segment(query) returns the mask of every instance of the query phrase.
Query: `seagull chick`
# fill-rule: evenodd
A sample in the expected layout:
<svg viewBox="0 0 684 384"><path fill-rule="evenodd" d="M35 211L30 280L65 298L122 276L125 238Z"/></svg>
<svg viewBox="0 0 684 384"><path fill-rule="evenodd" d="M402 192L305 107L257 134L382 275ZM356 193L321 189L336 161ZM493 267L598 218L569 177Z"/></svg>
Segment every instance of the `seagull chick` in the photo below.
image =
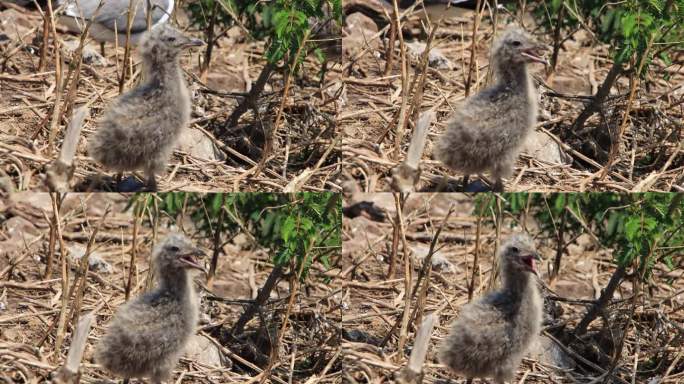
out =
<svg viewBox="0 0 684 384"><path fill-rule="evenodd" d="M539 54L544 47L518 27L509 27L493 45L491 61L496 79L495 84L464 100L448 122L446 131L435 144L435 157L450 168L464 174L464 190L467 186L469 174L481 174L489 170L496 181L493 188L497 192L503 190L502 178L510 177L521 147L537 120L537 95L526 65L532 62L546 62Z"/></svg>
<svg viewBox="0 0 684 384"><path fill-rule="evenodd" d="M441 347L439 353L439 361L453 371L470 379L476 377L492 377L497 384L502 384L513 379L518 366L540 331L542 320L542 300L534 277L537 273L535 262L539 257L530 238L526 235L515 234L505 242L500 253L503 287L498 291L492 292L466 305L461 309L459 317L451 326L451 330Z"/></svg>
<svg viewBox="0 0 684 384"><path fill-rule="evenodd" d="M177 233L171 233L153 251L153 261L159 277L158 286L152 291L144 294L124 304L117 312L110 324L105 335L96 348L95 360L110 372L126 379L133 377L148 377L156 384L169 379L172 371L179 359L188 340L195 331L198 320L199 306L189 269L204 269L194 258L205 255L184 236Z"/></svg>
<svg viewBox="0 0 684 384"><path fill-rule="evenodd" d="M145 172L148 190L156 190L156 182L155 175L163 172L178 138L189 122L191 103L189 92L185 83L179 61L180 54L184 49L204 44L201 40L190 38L167 24L162 24L151 30L142 41L140 49L142 55L144 83L118 97L106 111L93 138L89 141L89 154L105 167L120 173L141 169Z"/></svg>

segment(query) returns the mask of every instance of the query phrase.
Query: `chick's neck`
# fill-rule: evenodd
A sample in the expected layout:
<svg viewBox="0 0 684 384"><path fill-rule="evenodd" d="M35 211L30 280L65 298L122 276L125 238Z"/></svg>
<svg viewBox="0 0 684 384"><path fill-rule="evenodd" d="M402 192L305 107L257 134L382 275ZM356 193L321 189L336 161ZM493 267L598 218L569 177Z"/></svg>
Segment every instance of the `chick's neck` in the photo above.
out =
<svg viewBox="0 0 684 384"><path fill-rule="evenodd" d="M497 60L495 67L496 78L499 83L511 88L520 90L526 92L529 86L529 76L526 63L516 63L506 60L505 61Z"/></svg>
<svg viewBox="0 0 684 384"><path fill-rule="evenodd" d="M161 269L158 271L159 281L159 286L160 290L170 292L177 297L182 298L186 296L190 293L191 283L190 275L186 269L180 268L167 267Z"/></svg>
<svg viewBox="0 0 684 384"><path fill-rule="evenodd" d="M532 292L533 286L532 273L527 272L511 266L504 266L502 274L503 284L504 291L511 295L512 300L521 301L524 297Z"/></svg>
<svg viewBox="0 0 684 384"><path fill-rule="evenodd" d="M171 86L175 84L180 84L182 78L179 60L179 56L175 56L171 58L161 56L149 55L145 55L143 62L143 79L147 82L153 82L162 85Z"/></svg>

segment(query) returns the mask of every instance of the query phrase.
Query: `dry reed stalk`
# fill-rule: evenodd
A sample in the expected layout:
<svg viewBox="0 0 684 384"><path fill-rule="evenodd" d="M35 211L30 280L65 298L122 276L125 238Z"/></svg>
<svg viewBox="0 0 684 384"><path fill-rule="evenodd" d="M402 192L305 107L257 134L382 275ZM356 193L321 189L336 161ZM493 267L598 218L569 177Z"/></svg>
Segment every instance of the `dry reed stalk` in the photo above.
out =
<svg viewBox="0 0 684 384"><path fill-rule="evenodd" d="M81 309L85 287L87 283L87 277L89 269L89 259L92 252L93 245L96 238L97 234L105 221L107 216L110 212L111 208L109 202L106 206L103 214L97 225L91 234L87 244L85 253L80 260L80 265L74 280L69 296L71 295L78 282L78 286L74 300L74 305L72 309L73 313L72 323L78 322L79 314Z"/></svg>
<svg viewBox="0 0 684 384"><path fill-rule="evenodd" d="M491 202L493 195L490 194L486 202L482 206L478 214L476 227L475 244L473 267L469 284L468 285L468 302L471 302L473 297L475 280L475 276L479 271L479 258L481 249L480 244L482 221L486 208ZM466 264L466 282L467 280L467 262Z"/></svg>
<svg viewBox="0 0 684 384"><path fill-rule="evenodd" d="M48 253L46 263L46 269L42 279L49 279L51 276L54 257L56 245L56 217L53 215L52 219L48 219L46 214L47 213L43 212L46 221L49 225L50 230L49 235Z"/></svg>
<svg viewBox="0 0 684 384"><path fill-rule="evenodd" d="M471 51L467 79L465 83L465 97L468 97L470 94L470 86L472 78L472 74L475 68L475 63L477 35L477 29L478 31L482 11L481 6L481 0L477 0L476 5L476 9L472 32Z"/></svg>
<svg viewBox="0 0 684 384"><path fill-rule="evenodd" d="M396 37L397 33L402 33L398 30L396 22L396 17L390 17L384 8L383 8L386 17L390 20L389 39L388 45L386 48L386 59L385 68L383 74L384 76L388 76L392 68L394 55L394 46L396 41Z"/></svg>
<svg viewBox="0 0 684 384"><path fill-rule="evenodd" d="M405 44L401 30L401 21L399 15L397 0L393 0L393 15L396 22L396 26L398 33L400 44L400 49L402 84L402 92L401 90L402 100L401 107L398 115L395 136L394 150L393 155L395 159L399 157L404 133L407 122L407 109L409 96L408 72L406 56L406 49Z"/></svg>
<svg viewBox="0 0 684 384"><path fill-rule="evenodd" d="M401 326L399 333L398 350L403 352L408 335L408 328L411 300L410 289L411 291L412 269L412 262L408 245L406 240L404 222L402 210L405 200L405 195L394 193L395 204L399 220L398 224L401 233L402 247L404 259L404 305ZM401 358L402 354L397 354L397 358Z"/></svg>
<svg viewBox="0 0 684 384"><path fill-rule="evenodd" d="M54 143L61 118L61 114L60 107L64 85L62 80L63 76L63 69L61 55L60 41L57 34L54 19L54 15L51 1L48 1L48 16L53 36L54 50L55 76L55 98L48 133L48 151L51 155L54 151Z"/></svg>
<svg viewBox="0 0 684 384"><path fill-rule="evenodd" d="M36 0L32 0L34 5L39 12L43 19L42 34L41 45L40 47L38 71L40 72L44 72L46 68L47 62L47 50L49 39L50 25L49 21L48 16L43 10Z"/></svg>
<svg viewBox="0 0 684 384"><path fill-rule="evenodd" d="M146 208L143 206L139 215L134 220L132 239L131 254L129 262L129 268L127 281L125 289L125 300L128 301L130 297L132 280L133 273L137 256L137 246L138 234L141 220Z"/></svg>
<svg viewBox="0 0 684 384"><path fill-rule="evenodd" d="M132 25L132 20L135 14L133 5L135 0L129 0L129 4L127 12L126 36L125 43L124 57L122 67L121 76L119 80L119 92L121 95L124 91L124 87L126 80L126 76L127 70L130 65L130 56L131 50L130 41L130 37ZM135 8L137 11L137 2ZM118 41L118 37L114 40Z"/></svg>
<svg viewBox="0 0 684 384"><path fill-rule="evenodd" d="M67 75L65 79L65 88L67 83L69 84L67 90L66 96L62 107L60 121L65 116L71 113L75 99L79 81L80 80L82 63L83 59L82 53L93 21L98 15L103 5L103 1L101 0L100 1L92 16L88 21L83 31L80 36L78 47L72 54Z"/></svg>
<svg viewBox="0 0 684 384"><path fill-rule="evenodd" d="M65 195L63 195L56 193L50 193L50 196L52 204L53 213L55 220L56 235L60 245L61 266L62 278L61 307L58 320L55 345L56 356L58 356L63 342L66 328L67 311L68 301L68 282L67 249L64 243L62 235L61 220L59 214L61 203Z"/></svg>
<svg viewBox="0 0 684 384"><path fill-rule="evenodd" d="M213 253L210 265L209 273L207 275L206 284L208 289L211 289L213 285L213 280L215 276L218 260L221 250L220 237L223 225L225 215L225 211L223 207L225 203L225 195L221 193L221 208L219 212L219 216L217 225L214 229L213 248Z"/></svg>
<svg viewBox="0 0 684 384"><path fill-rule="evenodd" d="M611 145L608 160L599 177L599 180L603 180L608 174L616 161L619 154L620 145L625 131L636 93L637 85L641 82L639 77L642 72L648 53L652 47L656 34L652 34L644 51L638 66L636 72L632 71L630 78L630 90L626 108L616 136L611 141Z"/></svg>
<svg viewBox="0 0 684 384"><path fill-rule="evenodd" d="M496 281L499 275L499 258L497 257L500 246L501 233L501 229L503 225L503 215L502 202L503 198L498 194L494 193L496 205L496 213L492 207L490 210L492 215L495 219L495 247L493 252L494 256L492 260L492 272L490 275L490 279L487 287L487 291L491 290L496 285Z"/></svg>

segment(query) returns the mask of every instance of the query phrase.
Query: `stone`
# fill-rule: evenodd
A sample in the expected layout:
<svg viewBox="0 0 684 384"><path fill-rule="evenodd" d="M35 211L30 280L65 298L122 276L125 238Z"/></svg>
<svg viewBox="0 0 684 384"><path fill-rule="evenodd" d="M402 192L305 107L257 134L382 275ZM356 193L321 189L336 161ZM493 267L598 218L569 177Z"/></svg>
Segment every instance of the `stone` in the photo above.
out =
<svg viewBox="0 0 684 384"><path fill-rule="evenodd" d="M188 342L185 351L185 356L189 359L196 361L204 365L215 367L223 367L224 365L225 358L217 346L206 337L202 335L193 335Z"/></svg>
<svg viewBox="0 0 684 384"><path fill-rule="evenodd" d="M33 39L34 35L29 33L36 24L38 18L32 17L32 13L28 12L23 13L13 8L9 8L0 12L0 33L6 37L4 40L10 40L15 41L21 39L23 42L28 43Z"/></svg>
<svg viewBox="0 0 684 384"><path fill-rule="evenodd" d="M452 69L453 66L450 60L437 48L433 47L430 51L428 57L428 66L438 69ZM412 42L406 43L407 52L410 56L416 63L420 62L422 55L426 47L426 43L416 41Z"/></svg>
<svg viewBox="0 0 684 384"><path fill-rule="evenodd" d="M82 52L82 62L85 64L94 66L99 67L107 66L108 62L106 58L101 55L96 49L89 45L85 45ZM66 40L68 41L63 41L62 46L70 55L73 55L77 50L79 46L80 42L79 40Z"/></svg>
<svg viewBox="0 0 684 384"><path fill-rule="evenodd" d="M224 153L220 151L210 138L203 132L194 128L188 128L183 131L178 141L179 142L178 149L191 155L194 157L211 161L223 161L226 157Z"/></svg>
<svg viewBox="0 0 684 384"><path fill-rule="evenodd" d="M224 73L219 73L211 72L206 75L206 83L209 88L221 92L245 92L246 88L246 84L244 79L241 75L232 72Z"/></svg>
<svg viewBox="0 0 684 384"><path fill-rule="evenodd" d="M455 267L441 252L437 251L433 253L431 261L433 270L441 272L450 273L455 272ZM421 263L416 267L421 269L423 261L427 256L429 252L429 245L418 244L410 246L413 255L416 260Z"/></svg>
<svg viewBox="0 0 684 384"><path fill-rule="evenodd" d="M111 265L101 257L101 255L96 251L90 253L88 260L89 264L89 270L96 272L107 273L107 274L112 273L113 269ZM86 247L82 245L77 243L73 243L68 246L69 257L74 264L78 264L85 255Z"/></svg>
<svg viewBox="0 0 684 384"><path fill-rule="evenodd" d="M555 342L545 335L541 335L537 340L537 342L532 345L530 353L531 356L542 363L563 369L574 369L576 365L573 359L560 348Z"/></svg>
<svg viewBox="0 0 684 384"><path fill-rule="evenodd" d="M534 131L528 137L522 151L535 158L544 162L554 164L568 164L572 161L567 154L562 149L549 135L544 132L538 131Z"/></svg>
<svg viewBox="0 0 684 384"><path fill-rule="evenodd" d="M343 45L343 54L349 57L354 56L368 47L372 50L378 49L380 44L379 38L370 40L378 31L377 26L373 20L362 13L358 12L347 16L345 20L346 24L343 30L342 47Z"/></svg>

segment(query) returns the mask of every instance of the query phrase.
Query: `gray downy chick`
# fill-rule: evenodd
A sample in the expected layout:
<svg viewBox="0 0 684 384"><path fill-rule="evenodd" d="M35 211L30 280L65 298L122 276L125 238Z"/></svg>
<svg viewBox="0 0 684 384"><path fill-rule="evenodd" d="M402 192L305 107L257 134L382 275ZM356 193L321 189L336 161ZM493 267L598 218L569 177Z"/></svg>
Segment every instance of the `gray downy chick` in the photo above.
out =
<svg viewBox="0 0 684 384"><path fill-rule="evenodd" d="M534 277L537 273L535 261L539 257L530 238L525 235L517 234L510 237L503 245L499 255L502 274L503 286L499 291L492 292L464 306L458 318L451 326L451 331L440 347L439 360L453 371L470 379L477 377L490 377L500 384L512 380L523 357L538 335L541 327L543 303Z"/></svg>
<svg viewBox="0 0 684 384"><path fill-rule="evenodd" d="M189 122L191 105L190 95L182 75L179 59L181 53L187 48L202 45L203 41L185 36L178 30L165 23L154 28L144 37L140 47L142 58L144 83L118 97L105 112L97 130L89 142L89 154L104 167L119 173L143 169L149 190L156 190L156 175L163 172L180 134Z"/></svg>
<svg viewBox="0 0 684 384"><path fill-rule="evenodd" d="M540 55L540 51L546 49L520 28L513 26L506 29L493 45L490 61L494 68L496 83L480 92L465 99L447 123L446 131L435 144L435 157L450 168L464 174L464 190L470 174L480 174L490 171L495 181L493 189L499 191L503 190L502 178L510 177L521 147L537 120L537 98L535 89L527 69L527 64L533 62L547 63Z"/></svg>
<svg viewBox="0 0 684 384"><path fill-rule="evenodd" d="M159 383L170 378L188 340L195 331L198 320L199 306L189 269L204 269L195 259L205 254L183 235L176 233L171 233L153 251L153 260L158 276L158 285L155 289L128 302L121 307L111 321L105 335L96 347L95 360L110 372L126 379L133 377L150 377L153 383Z"/></svg>

